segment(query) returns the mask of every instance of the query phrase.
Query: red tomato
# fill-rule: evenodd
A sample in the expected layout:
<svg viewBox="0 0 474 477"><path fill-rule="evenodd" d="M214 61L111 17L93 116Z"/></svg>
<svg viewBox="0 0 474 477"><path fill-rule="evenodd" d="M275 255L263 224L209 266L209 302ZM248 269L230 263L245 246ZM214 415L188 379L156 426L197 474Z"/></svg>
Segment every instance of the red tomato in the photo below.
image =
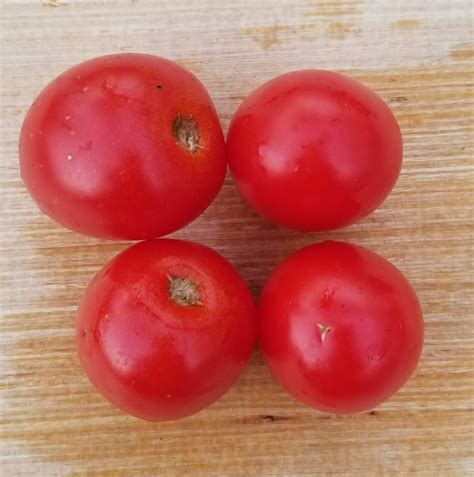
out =
<svg viewBox="0 0 474 477"><path fill-rule="evenodd" d="M274 377L298 400L320 410L335 413L348 413L369 410L394 394L408 379L416 367L423 345L423 321L421 308L415 292L400 271L384 258L359 246L338 242L323 242L303 249L290 256L277 267L264 286L260 301L259 341L263 355Z"/></svg>
<svg viewBox="0 0 474 477"><path fill-rule="evenodd" d="M338 73L316 70L306 70L289 73L271 80L252 93L238 109L230 125L227 141L227 150L230 167L240 193L258 212L276 224L303 231L312 231L333 229L354 223L378 207L390 192L398 178L402 161L402 139L398 125L388 106L373 92L359 82Z"/></svg>
<svg viewBox="0 0 474 477"><path fill-rule="evenodd" d="M246 285L232 266L216 252L204 246L189 242L162 239L143 242L127 249L112 260L96 275L86 290L79 305L77 325L77 346L81 362L90 380L106 399L124 411L140 418L155 421L176 419L193 414L211 404L227 391L241 373L250 356L256 340L256 308Z"/></svg>
<svg viewBox="0 0 474 477"><path fill-rule="evenodd" d="M29 110L22 127L20 141L20 162L22 178L32 196L42 210L57 222L78 232L98 237L117 239L142 239L165 235L182 227L202 213L214 198L222 186L226 170L225 147L220 124L211 100L203 85L189 71L166 59L144 54L115 54L86 61L64 72L41 92Z"/></svg>

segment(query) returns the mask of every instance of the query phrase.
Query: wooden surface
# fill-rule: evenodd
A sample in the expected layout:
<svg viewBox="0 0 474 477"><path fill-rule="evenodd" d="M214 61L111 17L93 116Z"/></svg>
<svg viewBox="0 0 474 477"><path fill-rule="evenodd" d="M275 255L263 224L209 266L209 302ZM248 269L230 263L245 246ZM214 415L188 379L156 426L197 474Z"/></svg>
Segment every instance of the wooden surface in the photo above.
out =
<svg viewBox="0 0 474 477"><path fill-rule="evenodd" d="M473 475L473 298L472 287L473 95L472 2L455 0L413 1L302 0L114 1L1 1L1 9L0 248L1 475L187 475L244 476L337 474L368 475L378 474ZM362 223L334 233L304 235L274 227L251 212L239 198L230 179L206 213L174 236L195 240L216 248L238 267L257 298L260 287L276 263L295 249L326 237L354 241L384 255L404 271L419 293L426 319L425 348L416 374L394 398L370 413L344 417L328 417L298 404L271 379L257 351L241 379L219 402L194 417L173 423L153 424L120 414L96 393L82 373L74 349L74 319L77 301L84 286L103 264L128 244L89 239L60 228L39 212L27 194L18 175L17 142L21 121L30 103L47 82L69 66L93 56L119 51L143 51L171 58L190 68L208 86L225 128L241 99L261 82L289 70L316 67L348 72L371 86L390 104L401 125L405 142L405 162L399 182L383 206Z"/></svg>

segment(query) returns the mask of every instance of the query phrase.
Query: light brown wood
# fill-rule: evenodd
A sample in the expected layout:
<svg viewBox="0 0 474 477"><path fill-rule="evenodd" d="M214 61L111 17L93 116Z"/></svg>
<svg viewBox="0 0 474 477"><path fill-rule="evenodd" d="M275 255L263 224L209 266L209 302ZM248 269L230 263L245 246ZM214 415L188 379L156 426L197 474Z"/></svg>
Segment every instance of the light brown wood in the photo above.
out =
<svg viewBox="0 0 474 477"><path fill-rule="evenodd" d="M0 261L1 430L1 475L186 475L245 476L338 474L369 475L382 474L468 475L473 473L473 348L472 295L473 88L472 4L469 0L397 1L320 0L94 1L93 0L1 1L1 62ZM206 243L225 255L241 271L255 295L276 263L298 247L328 237L352 241L366 246L392 260L407 275L417 289L426 317L425 351L415 375L397 395L371 413L332 418L299 405L272 380L257 352L235 387L207 411L176 423L152 424L120 414L95 392L81 371L74 349L74 310L82 290L94 273L126 244L85 238L57 226L39 212L23 188L18 172L17 141L22 118L37 93L47 82L67 67L92 56L119 51L143 51L175 59L195 72L209 89L225 127L241 99L264 80L292 69L318 67L348 72L372 87L390 104L401 125L405 142L405 163L398 184L383 206L360 224L333 233L304 235L277 228L252 213L238 197L229 177L215 203L198 219L175 236Z"/></svg>

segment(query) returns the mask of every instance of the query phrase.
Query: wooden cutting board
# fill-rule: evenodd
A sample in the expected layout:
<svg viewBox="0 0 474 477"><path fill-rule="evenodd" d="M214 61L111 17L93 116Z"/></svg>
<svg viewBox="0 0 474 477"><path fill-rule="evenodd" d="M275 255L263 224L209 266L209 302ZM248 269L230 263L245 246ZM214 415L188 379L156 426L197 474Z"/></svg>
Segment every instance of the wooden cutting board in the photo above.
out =
<svg viewBox="0 0 474 477"><path fill-rule="evenodd" d="M225 0L189 1L3 0L1 6L0 238L1 476L42 475L291 476L324 474L367 475L382 474L473 475L473 296L472 290L473 200L473 55L472 4L469 0L395 1L319 0ZM239 382L219 402L194 417L173 423L153 424L120 414L94 391L81 370L74 349L74 321L76 304L85 284L106 261L129 244L86 238L59 227L40 213L26 193L18 174L17 141L22 118L35 96L47 82L69 66L96 55L125 51L147 52L172 58L195 72L210 90L225 129L239 102L261 82L289 70L317 67L346 72L368 84L389 103L400 123L405 141L405 162L398 184L386 202L363 222L338 232L306 235L277 228L255 215L239 198L230 178L211 207L197 220L174 236L212 245L238 268L257 297L263 282L277 262L297 248L325 238L346 240L367 246L394 262L410 279L419 293L426 319L425 348L416 374L397 395L371 413L343 417L329 417L298 404L271 379L257 351Z"/></svg>

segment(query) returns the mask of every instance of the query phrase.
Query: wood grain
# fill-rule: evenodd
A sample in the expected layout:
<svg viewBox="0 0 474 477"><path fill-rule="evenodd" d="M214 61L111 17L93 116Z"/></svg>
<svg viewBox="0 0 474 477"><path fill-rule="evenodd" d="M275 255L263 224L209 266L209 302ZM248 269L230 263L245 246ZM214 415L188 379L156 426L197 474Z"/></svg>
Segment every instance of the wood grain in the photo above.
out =
<svg viewBox="0 0 474 477"><path fill-rule="evenodd" d="M104 1L8 1L1 1L0 29L1 33L0 205L1 209L0 259L1 475L138 475L293 476L322 474L351 475L473 475L473 295L472 290L473 198L473 56L472 3L467 0L402 1L310 0ZM89 239L63 229L41 215L23 188L17 168L17 140L22 118L39 89L68 66L93 56L118 51L145 51L174 59L194 71L209 88L225 128L240 100L261 82L291 69L315 67L344 71L366 82L390 104L401 125L405 142L405 163L398 185L382 207L360 224L333 233L304 235L277 228L252 213L237 195L230 178L211 207L199 219L175 235L213 246L239 268L255 295L276 263L298 247L328 237L361 243L391 260L409 277L419 294L426 318L426 340L422 359L415 375L397 395L371 413L333 418L299 405L271 379L257 352L239 382L219 402L196 416L175 423L153 424L122 415L96 394L81 371L74 349L74 315L78 297L93 273L127 244Z"/></svg>

